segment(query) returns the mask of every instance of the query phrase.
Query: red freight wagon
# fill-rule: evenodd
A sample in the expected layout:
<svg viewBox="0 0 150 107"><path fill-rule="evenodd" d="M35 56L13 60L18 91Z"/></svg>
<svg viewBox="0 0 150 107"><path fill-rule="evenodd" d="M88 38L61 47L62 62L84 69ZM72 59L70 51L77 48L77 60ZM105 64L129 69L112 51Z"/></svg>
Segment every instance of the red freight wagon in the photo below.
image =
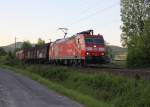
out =
<svg viewBox="0 0 150 107"><path fill-rule="evenodd" d="M81 32L71 37L55 41L55 42L50 45L49 56L50 61L57 63L72 64L76 64L97 63L104 63L105 61L105 47L104 40L102 35L93 35L93 30L89 30L87 31Z"/></svg>
<svg viewBox="0 0 150 107"><path fill-rule="evenodd" d="M49 61L49 49L50 43L46 43L48 44L45 44L41 46L37 46L30 48L26 49L16 52L16 58L26 63L48 63Z"/></svg>
<svg viewBox="0 0 150 107"><path fill-rule="evenodd" d="M50 43L48 43L40 46L36 46L29 49L25 49L24 52L25 56L24 60L25 59L24 61L30 63L47 63L48 61L48 56Z"/></svg>
<svg viewBox="0 0 150 107"><path fill-rule="evenodd" d="M16 52L16 58L19 60L23 60L24 58L23 50L19 50L21 51Z"/></svg>

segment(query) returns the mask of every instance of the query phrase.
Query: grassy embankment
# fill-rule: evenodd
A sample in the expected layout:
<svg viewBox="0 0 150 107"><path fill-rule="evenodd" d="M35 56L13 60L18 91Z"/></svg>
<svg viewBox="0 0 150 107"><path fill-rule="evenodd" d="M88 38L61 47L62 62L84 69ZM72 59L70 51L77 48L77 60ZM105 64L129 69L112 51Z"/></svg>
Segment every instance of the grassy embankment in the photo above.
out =
<svg viewBox="0 0 150 107"><path fill-rule="evenodd" d="M11 69L17 72L27 76L45 85L50 89L52 89L75 100L83 104L87 107L150 107L150 81L146 80L140 80L130 79L126 77L122 77L113 75L107 73L95 74L89 74L78 72L72 69L67 67L49 66L30 65L26 65L24 66L12 66L14 67L6 66L2 66L5 68Z"/></svg>

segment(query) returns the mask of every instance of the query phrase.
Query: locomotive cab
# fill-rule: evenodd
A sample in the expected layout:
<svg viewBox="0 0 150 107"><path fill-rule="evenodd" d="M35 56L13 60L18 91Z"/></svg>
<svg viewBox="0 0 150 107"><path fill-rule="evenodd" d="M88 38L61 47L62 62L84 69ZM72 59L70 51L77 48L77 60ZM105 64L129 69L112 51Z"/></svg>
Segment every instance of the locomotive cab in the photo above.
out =
<svg viewBox="0 0 150 107"><path fill-rule="evenodd" d="M83 36L84 46L84 56L85 60L84 58L86 64L98 64L105 63L105 55L106 51L105 53L106 50L105 43L102 35L95 35L93 34L93 30L89 30L87 31L83 31L85 32L77 33Z"/></svg>

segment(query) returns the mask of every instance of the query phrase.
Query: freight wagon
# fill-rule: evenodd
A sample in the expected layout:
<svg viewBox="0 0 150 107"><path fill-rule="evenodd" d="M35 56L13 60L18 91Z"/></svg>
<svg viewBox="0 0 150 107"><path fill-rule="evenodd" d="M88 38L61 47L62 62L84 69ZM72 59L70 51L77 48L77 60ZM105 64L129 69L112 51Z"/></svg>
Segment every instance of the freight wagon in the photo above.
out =
<svg viewBox="0 0 150 107"><path fill-rule="evenodd" d="M43 63L48 63L49 59L49 49L50 43L48 43L46 44L41 46L37 46L27 49L26 49L16 52L16 58L23 61L23 62L28 63L40 63L45 64Z"/></svg>

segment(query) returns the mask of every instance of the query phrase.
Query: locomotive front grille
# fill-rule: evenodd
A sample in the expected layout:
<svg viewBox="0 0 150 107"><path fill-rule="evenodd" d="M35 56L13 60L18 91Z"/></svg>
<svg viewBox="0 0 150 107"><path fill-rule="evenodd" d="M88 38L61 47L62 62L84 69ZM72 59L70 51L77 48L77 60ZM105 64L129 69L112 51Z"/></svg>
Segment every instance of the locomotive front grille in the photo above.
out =
<svg viewBox="0 0 150 107"><path fill-rule="evenodd" d="M101 64L105 63L105 56L88 56L85 58L85 62L88 64Z"/></svg>

